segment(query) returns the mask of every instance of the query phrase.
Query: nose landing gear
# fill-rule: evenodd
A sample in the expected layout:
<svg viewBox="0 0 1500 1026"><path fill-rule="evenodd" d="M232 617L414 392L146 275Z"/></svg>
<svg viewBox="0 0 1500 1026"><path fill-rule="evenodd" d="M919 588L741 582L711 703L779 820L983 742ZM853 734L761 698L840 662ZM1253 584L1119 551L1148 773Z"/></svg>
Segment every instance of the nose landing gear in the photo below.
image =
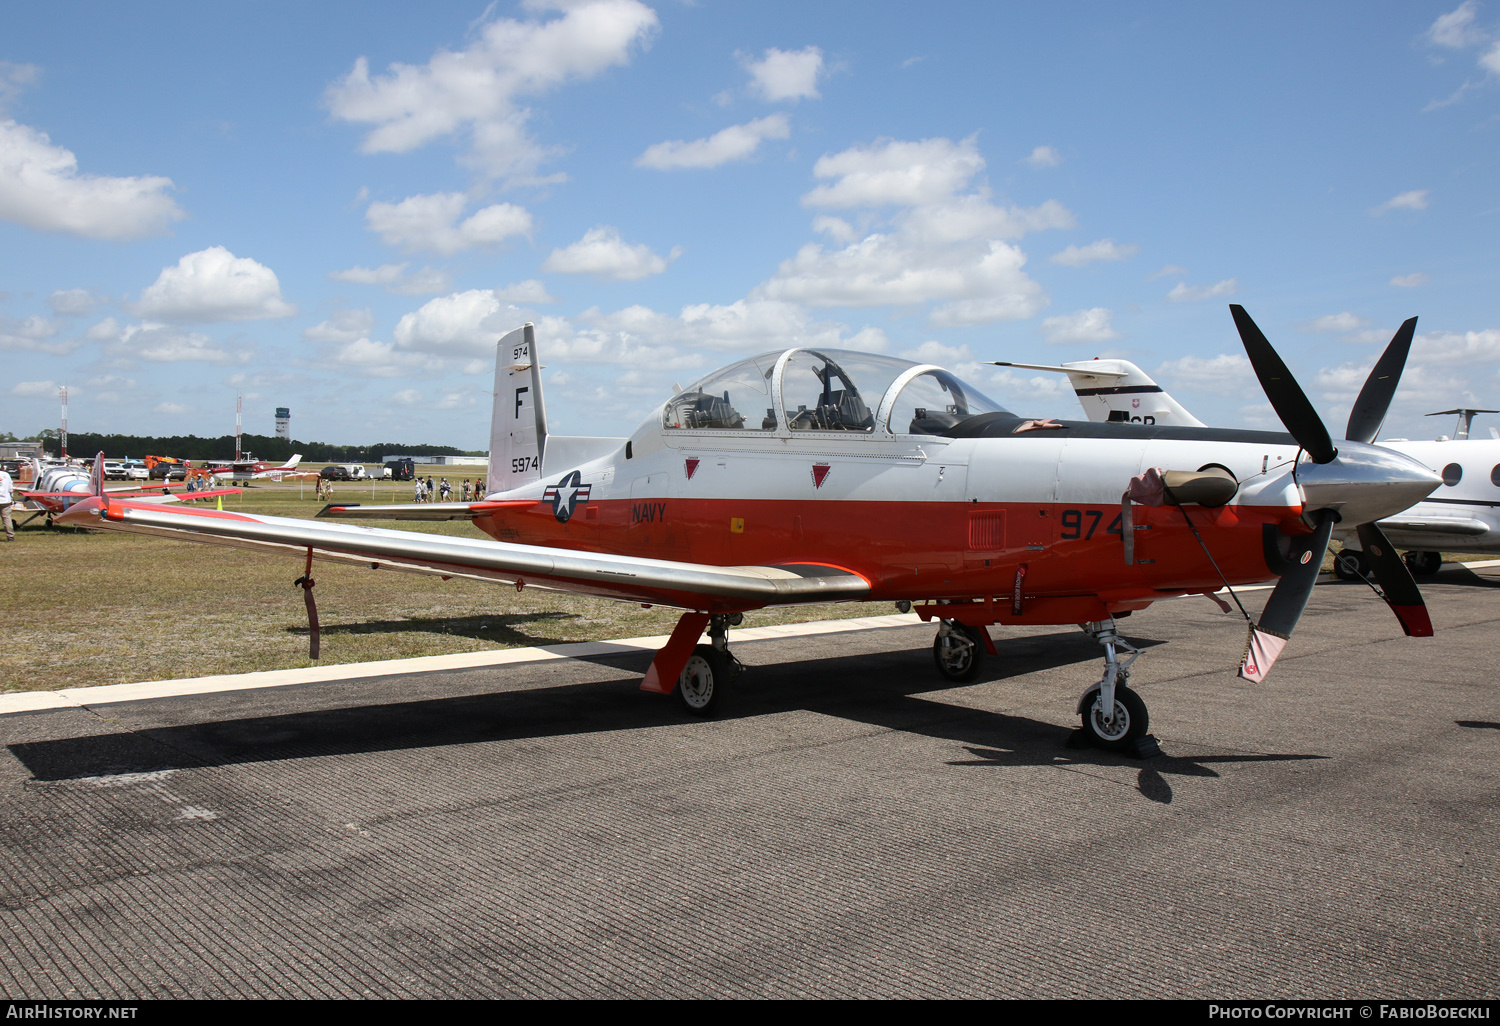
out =
<svg viewBox="0 0 1500 1026"><path fill-rule="evenodd" d="M1095 746L1109 751L1126 752L1145 758L1160 752L1148 734L1149 714L1146 705L1139 695L1128 687L1129 667L1140 654L1139 650L1118 635L1115 621L1111 619L1081 625L1105 649L1105 665L1102 679L1085 692L1078 705L1084 736ZM1123 660L1118 657L1121 650L1127 654Z"/></svg>

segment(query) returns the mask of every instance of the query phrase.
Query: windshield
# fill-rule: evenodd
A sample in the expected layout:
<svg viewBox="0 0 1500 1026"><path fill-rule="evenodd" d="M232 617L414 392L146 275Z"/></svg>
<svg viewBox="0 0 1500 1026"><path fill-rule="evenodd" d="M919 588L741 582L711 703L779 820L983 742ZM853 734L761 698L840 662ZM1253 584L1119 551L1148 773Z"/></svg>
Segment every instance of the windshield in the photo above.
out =
<svg viewBox="0 0 1500 1026"><path fill-rule="evenodd" d="M739 362L711 374L678 393L666 403L662 426L671 429L775 430L777 426L772 402L770 381L779 353L768 353Z"/></svg>
<svg viewBox="0 0 1500 1026"><path fill-rule="evenodd" d="M908 382L897 397L892 407L888 427L893 433L939 434L968 417L983 413L1005 412L1002 407L948 371L933 369L919 375Z"/></svg>

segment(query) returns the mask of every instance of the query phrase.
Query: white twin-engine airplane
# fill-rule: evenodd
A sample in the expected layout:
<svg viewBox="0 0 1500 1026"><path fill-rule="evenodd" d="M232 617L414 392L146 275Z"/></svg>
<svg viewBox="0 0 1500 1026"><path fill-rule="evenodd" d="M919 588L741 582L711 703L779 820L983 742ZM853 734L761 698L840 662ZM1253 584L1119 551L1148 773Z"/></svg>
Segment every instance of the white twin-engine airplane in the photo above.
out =
<svg viewBox="0 0 1500 1026"><path fill-rule="evenodd" d="M1468 432L1474 415L1494 410L1459 409L1442 411L1428 416L1459 415L1454 437L1432 440L1384 439L1377 444L1408 456L1442 475L1439 487L1422 501L1379 521L1378 525L1391 544L1406 551L1407 567L1419 575L1430 575L1440 570L1442 550L1500 554L1500 434L1488 439L1471 439ZM1204 426L1132 362L1120 359L1096 359L1056 365L1001 363L995 365L1066 373L1090 421L1196 427ZM1341 523L1333 533L1343 547L1334 563L1337 574L1347 580L1369 578L1370 561L1357 531ZM1400 327L1372 375L1399 376L1414 333L1417 318L1411 318Z"/></svg>
<svg viewBox="0 0 1500 1026"><path fill-rule="evenodd" d="M1272 347L1239 307L1231 307L1257 374L1290 433L1030 419L1010 413L944 368L858 352L797 348L755 356L719 370L668 399L629 438L566 437L548 434L536 340L530 323L499 340L488 494L476 502L389 506L330 505L319 516L366 519L469 519L489 538L473 539L224 511L152 507L99 495L63 518L81 525L295 553L310 569L313 558L586 593L685 610L641 687L676 695L691 712L707 715L720 707L742 667L729 653L728 632L743 612L770 605L837 600L894 601L939 624L932 650L938 671L949 680L972 681L994 646L987 628L997 624L1079 624L1104 648L1104 672L1077 703L1084 729L1101 747L1129 751L1148 730L1147 708L1127 681L1137 650L1118 634L1117 619L1163 599L1277 580L1251 636L1239 673L1252 681L1264 677L1304 611L1335 525L1358 526L1383 593L1409 635L1433 633L1424 603L1408 570L1373 524L1411 505L1441 483L1437 475L1404 455L1370 445L1400 374L1371 376L1343 440L1336 444Z"/></svg>

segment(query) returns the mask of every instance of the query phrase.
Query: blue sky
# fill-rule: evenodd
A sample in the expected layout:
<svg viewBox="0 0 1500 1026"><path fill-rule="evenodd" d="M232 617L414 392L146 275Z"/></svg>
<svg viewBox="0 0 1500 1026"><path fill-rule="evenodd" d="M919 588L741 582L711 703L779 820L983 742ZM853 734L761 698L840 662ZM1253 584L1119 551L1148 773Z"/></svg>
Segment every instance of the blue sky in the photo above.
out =
<svg viewBox="0 0 1500 1026"><path fill-rule="evenodd" d="M1338 435L1367 369L1401 320L1420 314L1418 342L1385 433L1424 438L1452 428L1421 414L1458 405L1500 405L1500 3L1152 4L737 4L587 0L575 3L7 5L0 19L0 427L25 434L57 423L57 385L69 385L72 431L217 435L233 431L235 394L244 393L246 430L270 434L274 406L290 406L294 436L330 442L426 441L479 449L487 436L494 339L528 319L537 323L555 432L628 433L671 389L740 356L801 343L869 349L956 366L1017 413L1077 415L1062 379L998 372L980 360L1052 362L1109 354L1135 360L1210 424L1272 426L1274 419L1245 363L1225 305L1243 302L1279 349Z"/></svg>

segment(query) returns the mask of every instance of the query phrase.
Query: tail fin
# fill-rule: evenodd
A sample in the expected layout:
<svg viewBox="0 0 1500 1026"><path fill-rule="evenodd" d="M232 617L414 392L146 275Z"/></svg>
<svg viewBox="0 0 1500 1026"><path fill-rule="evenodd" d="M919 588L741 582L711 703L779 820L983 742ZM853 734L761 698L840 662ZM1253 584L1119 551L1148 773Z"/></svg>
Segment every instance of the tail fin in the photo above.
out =
<svg viewBox="0 0 1500 1026"><path fill-rule="evenodd" d="M103 496L105 487L104 458L104 452L100 450L94 461L90 478L90 493L95 496Z"/></svg>
<svg viewBox="0 0 1500 1026"><path fill-rule="evenodd" d="M546 417L540 377L541 366L535 343L533 324L529 322L500 339L497 344L495 379L487 486L489 493L505 492L540 480L547 435Z"/></svg>
<svg viewBox="0 0 1500 1026"><path fill-rule="evenodd" d="M1205 426L1179 404L1152 379L1131 362L1120 359L1094 359L1054 365L996 362L999 366L1061 372L1067 374L1077 397L1089 420L1097 422L1129 422L1170 426Z"/></svg>
<svg viewBox="0 0 1500 1026"><path fill-rule="evenodd" d="M300 454L295 454L284 464L282 469L290 470L295 469L300 462L302 455Z"/></svg>

